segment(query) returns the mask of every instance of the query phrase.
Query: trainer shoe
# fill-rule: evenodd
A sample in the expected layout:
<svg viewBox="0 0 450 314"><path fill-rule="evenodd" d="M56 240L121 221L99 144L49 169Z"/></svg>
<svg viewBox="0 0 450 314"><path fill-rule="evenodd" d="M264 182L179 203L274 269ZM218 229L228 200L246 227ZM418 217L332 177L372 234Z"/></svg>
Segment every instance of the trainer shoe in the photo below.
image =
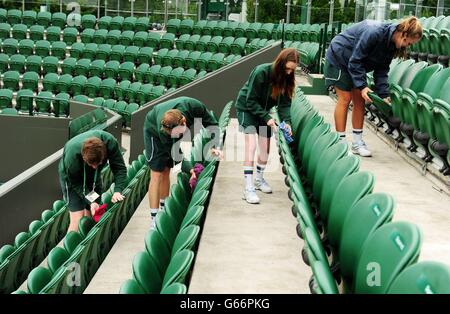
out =
<svg viewBox="0 0 450 314"><path fill-rule="evenodd" d="M247 201L248 203L253 204L258 204L260 201L259 197L257 196L256 191L254 187L250 188L246 188L244 191L244 194L243 199Z"/></svg>
<svg viewBox="0 0 450 314"><path fill-rule="evenodd" d="M352 146L352 152L355 154L357 154L363 157L368 157L372 156L372 154L368 148L366 144L366 143L362 140L357 143L353 143Z"/></svg>
<svg viewBox="0 0 450 314"><path fill-rule="evenodd" d="M272 189L269 185L264 178L260 179L256 179L254 183L256 189L261 191L264 193L272 193Z"/></svg>

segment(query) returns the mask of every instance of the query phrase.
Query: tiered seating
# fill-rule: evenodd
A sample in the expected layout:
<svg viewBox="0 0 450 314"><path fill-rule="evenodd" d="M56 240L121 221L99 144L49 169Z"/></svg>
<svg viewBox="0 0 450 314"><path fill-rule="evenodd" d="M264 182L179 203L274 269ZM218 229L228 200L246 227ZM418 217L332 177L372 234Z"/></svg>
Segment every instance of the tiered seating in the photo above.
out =
<svg viewBox="0 0 450 314"><path fill-rule="evenodd" d="M107 116L105 111L100 108L98 108L81 116L70 121L69 126L69 137L72 138L75 136L80 134L89 130L98 128L99 126L107 121Z"/></svg>
<svg viewBox="0 0 450 314"><path fill-rule="evenodd" d="M374 185L374 176L369 172L359 170L359 160L356 156L349 154L347 145L339 142L338 134L330 130L330 125L326 123L298 89L292 105L292 124L295 141L289 146L280 131L277 136L283 164L283 171L286 175L286 184L290 187L289 196L294 204L292 211L298 220L297 233L306 242L302 254L304 262L312 268L313 274L310 283L311 293L395 293L400 290L413 292L427 293L431 291L438 293L449 289L449 284L442 281L435 275L445 273L448 278L449 268L444 265L431 265L415 264L420 254L421 234L417 226L407 222L391 222L393 216L394 200L390 195L383 193L372 193ZM382 269L377 274L376 284L367 280L378 269ZM419 284L418 278L422 278L426 284Z"/></svg>
<svg viewBox="0 0 450 314"><path fill-rule="evenodd" d="M412 59L404 61L394 60L391 65L389 76L390 89L392 102L390 106L386 104L377 95L370 95L374 102L368 107L372 115L371 120L378 120L377 127L387 126L386 133L391 135L400 143L404 143L408 151L415 152L420 147L421 158L426 162L437 160L440 165L440 171L445 175L450 175L449 158L450 137L448 133L450 127L448 118L450 114L450 96L448 88L450 84L450 70L439 64L429 65L423 61L415 63ZM368 81L372 84L374 83L371 74Z"/></svg>
<svg viewBox="0 0 450 314"><path fill-rule="evenodd" d="M191 269L204 216L208 206L210 192L213 184L218 162L215 158L210 159L203 155L204 147L210 141L210 137L204 129L194 137L192 153L188 160L183 161L182 170L178 175L178 182L171 187L170 195L166 201L165 209L157 214L156 221L156 229L151 231L146 235L145 242L146 250L137 254L133 261L133 278L123 283L119 293L131 294L176 293L183 294L187 292L186 283ZM196 162L200 162L206 167L198 178L198 182L193 193L189 185L189 171ZM225 136L225 129L229 122L229 118L232 101L225 108L219 120L219 125L221 129L220 144L222 144Z"/></svg>
<svg viewBox="0 0 450 314"><path fill-rule="evenodd" d="M79 232L69 232L64 239L64 247L54 247L49 253L47 267L37 267L30 272L27 279L28 292L15 292L33 294L42 293L63 294L82 293L104 259L146 193L150 172L146 165L144 156L140 155L138 159L134 161L128 170L128 182L123 194L126 200L112 205L111 198L113 193L111 189L102 194L102 202L108 204L108 209L97 224L89 217L81 218L79 225ZM75 285L77 278L70 277L74 270L73 263L77 263L79 267L79 285ZM67 280L73 278L74 286L69 285Z"/></svg>
<svg viewBox="0 0 450 314"><path fill-rule="evenodd" d="M41 219L31 222L28 231L19 233L16 237L14 245L4 245L0 250L0 294L11 293L21 285L25 280L29 272L35 267L39 265L48 254L52 248L56 246L63 238L69 225L69 214L65 203L61 200L58 200L53 203L52 209L44 210L41 215ZM108 165L101 172L103 183L107 186L112 185L113 175Z"/></svg>

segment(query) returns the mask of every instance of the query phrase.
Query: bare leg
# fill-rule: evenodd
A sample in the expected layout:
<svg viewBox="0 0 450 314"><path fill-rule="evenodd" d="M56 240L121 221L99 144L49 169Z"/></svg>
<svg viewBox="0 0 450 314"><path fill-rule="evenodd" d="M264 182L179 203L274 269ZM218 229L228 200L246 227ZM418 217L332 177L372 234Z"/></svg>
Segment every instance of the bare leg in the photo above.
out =
<svg viewBox="0 0 450 314"><path fill-rule="evenodd" d="M170 182L170 168L166 167L162 173L162 177L160 183L159 192L160 190L159 197L160 199L164 199L169 196Z"/></svg>
<svg viewBox="0 0 450 314"><path fill-rule="evenodd" d="M159 199L160 193L160 188L163 175L163 172L160 172L151 170L151 177L149 185L149 204L151 209L155 209L159 208L159 203L160 197Z"/></svg>
<svg viewBox="0 0 450 314"><path fill-rule="evenodd" d="M256 143L255 134L245 134L245 153L244 166L247 167L253 167L254 165L254 161L256 149Z"/></svg>
<svg viewBox="0 0 450 314"><path fill-rule="evenodd" d="M337 88L335 88L338 99L337 102L334 115L335 119L336 131L339 132L345 132L346 127L347 117L348 107L352 98L352 93L350 92L343 91Z"/></svg>
<svg viewBox="0 0 450 314"><path fill-rule="evenodd" d="M68 232L73 231L78 232L78 225L80 220L84 215L85 210L81 210L79 211L73 212L69 212L70 216L70 222L68 230Z"/></svg>
<svg viewBox="0 0 450 314"><path fill-rule="evenodd" d="M270 149L270 138L262 136L258 136L259 153L258 158L258 164L262 165L266 165L268 160Z"/></svg>
<svg viewBox="0 0 450 314"><path fill-rule="evenodd" d="M353 104L352 119L352 123L353 129L361 129L363 128L364 118L365 106L364 108L365 102L361 95L361 91L358 89L352 89L352 100Z"/></svg>

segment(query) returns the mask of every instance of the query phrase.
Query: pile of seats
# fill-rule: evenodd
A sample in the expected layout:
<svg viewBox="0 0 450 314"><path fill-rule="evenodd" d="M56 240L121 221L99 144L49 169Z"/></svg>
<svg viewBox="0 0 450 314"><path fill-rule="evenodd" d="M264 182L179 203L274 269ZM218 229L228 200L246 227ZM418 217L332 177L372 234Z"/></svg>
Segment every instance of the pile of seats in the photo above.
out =
<svg viewBox="0 0 450 314"><path fill-rule="evenodd" d="M370 95L374 103L368 106L370 120L374 121L377 127L382 128L400 144L401 142L409 152L417 153L425 162L433 162L438 165L439 171L445 175L450 175L450 92L450 68L445 68L440 64L429 64L424 61L415 62L411 59L406 60L394 59L390 66L389 77L389 85L391 100L391 105L387 104L375 94ZM368 74L368 85L374 90L373 74Z"/></svg>
<svg viewBox="0 0 450 314"><path fill-rule="evenodd" d="M26 279L30 271L41 263L53 247L54 247L63 239L69 225L69 213L64 201L58 200L53 203L52 209L44 210L41 215L41 219L32 221L27 232L20 232L15 239L14 245L5 245L0 248L0 294L5 294L10 293L17 289ZM114 176L108 165L102 171L102 180L106 186L111 185Z"/></svg>
<svg viewBox="0 0 450 314"><path fill-rule="evenodd" d="M54 247L49 253L47 259L47 267L40 266L33 269L27 277L27 292L18 290L14 293L22 294L26 293L35 294L41 293L52 294L67 294L82 293L85 289L138 206L147 192L148 183L150 178L150 171L146 164L144 155L140 155L131 165L128 169L126 187L122 193L125 197L123 201L115 204L111 203L114 187L114 183L101 197L102 203L107 205L107 211L96 224L91 217L83 217L79 224L79 232L70 232L65 236L62 247ZM73 284L69 280L73 278Z"/></svg>
<svg viewBox="0 0 450 314"><path fill-rule="evenodd" d="M416 263L419 257L421 244L421 232L416 225L403 221L391 222L395 205L393 197L385 193L373 193L375 178L370 172L359 171L359 158L349 153L347 143L339 143L339 136L309 102L298 88L292 104L292 123L294 142L289 146L280 131L278 135L279 150L289 192L289 197L293 202L292 212L298 221L297 233L304 241L302 255L304 262L312 268L313 275L310 281L310 289L313 293L448 293L450 289L450 266L435 262L424 262Z"/></svg>
<svg viewBox="0 0 450 314"><path fill-rule="evenodd" d="M210 155L204 156L205 147L209 147L211 139L217 144L217 139L213 139L206 129L202 129L194 138L192 151L189 157L183 161L182 170L178 175L176 184L172 185L169 196L166 200L165 209L156 215L156 229L149 231L145 238L145 251L138 253L133 259L133 278L125 281L120 289L120 293L129 294L185 294L190 271L193 264L196 249L207 208L218 165L218 160ZM219 125L221 132L218 145L222 146L225 136L225 131L230 119L230 110L233 103L229 102L225 107L219 119ZM192 191L189 182L190 176L189 172L196 163L201 163L205 168L199 176L194 191Z"/></svg>

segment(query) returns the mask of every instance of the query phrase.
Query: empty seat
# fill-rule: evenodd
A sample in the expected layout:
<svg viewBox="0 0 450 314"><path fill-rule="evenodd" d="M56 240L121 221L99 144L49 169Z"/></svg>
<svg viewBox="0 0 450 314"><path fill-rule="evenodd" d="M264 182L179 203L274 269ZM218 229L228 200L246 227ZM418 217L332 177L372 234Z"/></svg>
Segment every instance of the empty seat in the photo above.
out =
<svg viewBox="0 0 450 314"><path fill-rule="evenodd" d="M98 46L96 54L96 59L100 59L104 61L108 61L111 53L111 45L107 44L102 44Z"/></svg>
<svg viewBox="0 0 450 314"><path fill-rule="evenodd" d="M28 89L22 89L18 91L16 98L16 109L22 112L27 112L29 113L33 111L33 99L32 97L34 96L33 91L32 91Z"/></svg>
<svg viewBox="0 0 450 314"><path fill-rule="evenodd" d="M178 54L179 51L176 49L171 49L164 57L163 55L162 61L162 65L165 66L171 66L175 58Z"/></svg>
<svg viewBox="0 0 450 314"><path fill-rule="evenodd" d="M235 38L230 36L231 37L227 37L223 38L222 42L220 43L219 44L219 52L226 54L229 54L231 50L231 46L234 42Z"/></svg>
<svg viewBox="0 0 450 314"><path fill-rule="evenodd" d="M78 59L82 58L84 52L85 44L83 43L75 43L71 46L70 51L70 56L76 59Z"/></svg>
<svg viewBox="0 0 450 314"><path fill-rule="evenodd" d="M247 43L247 38L243 37L239 37L241 38L236 38L232 45L231 46L231 53L237 55L244 55L244 50Z"/></svg>
<svg viewBox="0 0 450 314"><path fill-rule="evenodd" d="M124 19L125 21L125 18L121 16L117 16L113 17L110 23L109 29L112 30L116 29L121 30L122 30Z"/></svg>
<svg viewBox="0 0 450 314"><path fill-rule="evenodd" d="M12 107L13 91L9 89L0 89L0 109L10 108Z"/></svg>
<svg viewBox="0 0 450 314"><path fill-rule="evenodd" d="M26 72L23 74L22 81L22 88L25 89L31 90L37 92L38 90L39 77L38 73L34 72Z"/></svg>
<svg viewBox="0 0 450 314"><path fill-rule="evenodd" d="M133 44L134 46L143 47L146 45L146 42L148 38L148 32L144 32L143 31L135 33L133 40Z"/></svg>
<svg viewBox="0 0 450 314"><path fill-rule="evenodd" d="M82 95L83 93L84 87L87 81L87 80L86 76L82 75L78 75L73 78L71 86L71 93L73 96Z"/></svg>
<svg viewBox="0 0 450 314"><path fill-rule="evenodd" d="M133 31L135 30L135 26L137 21L137 18L132 16L128 16L130 17L126 17L123 22L122 29L124 31Z"/></svg>
<svg viewBox="0 0 450 314"><path fill-rule="evenodd" d="M98 28L100 29L104 29L108 30L110 29L110 25L112 18L111 16L103 16L99 18L98 23Z"/></svg>
<svg viewBox="0 0 450 314"><path fill-rule="evenodd" d="M194 21L190 19L185 19L180 22L179 31L179 32L182 36L184 34L188 34L190 35L192 33L194 25Z"/></svg>
<svg viewBox="0 0 450 314"><path fill-rule="evenodd" d="M202 53L199 51L193 51L191 52L190 52L188 57L186 58L185 63L185 68L189 68L196 69L197 67L197 62L200 57Z"/></svg>
<svg viewBox="0 0 450 314"><path fill-rule="evenodd" d="M103 77L103 73L105 69L105 61L103 60L95 60L91 62L89 69L90 76L92 76Z"/></svg>
<svg viewBox="0 0 450 314"><path fill-rule="evenodd" d="M222 53L215 53L211 58L208 63L208 69L209 71L213 71L218 69L222 67L225 57L226 56Z"/></svg>
<svg viewBox="0 0 450 314"><path fill-rule="evenodd" d="M137 32L142 31L147 32L149 28L150 20L148 17L139 17L136 22L135 25L135 31Z"/></svg>
<svg viewBox="0 0 450 314"><path fill-rule="evenodd" d="M85 59L93 60L97 54L98 46L96 43L90 43L85 45L83 51L82 58Z"/></svg>
<svg viewBox="0 0 450 314"><path fill-rule="evenodd" d="M52 15L50 12L46 11L44 12L38 12L37 15L37 24L38 24L44 27L49 27L49 26L51 22Z"/></svg>
<svg viewBox="0 0 450 314"><path fill-rule="evenodd" d="M58 73L58 67L59 61L57 57L53 56L48 56L43 58L43 62L42 66L43 70L43 74L52 73Z"/></svg>
<svg viewBox="0 0 450 314"><path fill-rule="evenodd" d="M26 62L26 70L35 72L39 74L41 74L42 59L43 58L37 55L31 55L27 57Z"/></svg>
<svg viewBox="0 0 450 314"><path fill-rule="evenodd" d="M83 30L80 35L81 41L81 42L85 44L93 42L93 39L95 34L95 30L90 28L87 28Z"/></svg>
<svg viewBox="0 0 450 314"><path fill-rule="evenodd" d="M51 104L53 97L53 95L51 91L43 91L39 92L38 96L35 101L36 101L36 108L38 113L45 114L49 114L51 111Z"/></svg>
<svg viewBox="0 0 450 314"><path fill-rule="evenodd" d="M190 52L187 50L182 50L181 52L180 50L173 60L173 63L174 67L184 67L185 65L185 61L189 55Z"/></svg>
<svg viewBox="0 0 450 314"><path fill-rule="evenodd" d="M105 65L104 74L105 78L113 78L115 79L117 77L120 65L120 63L119 62L115 60L110 60L112 61L108 61Z"/></svg>
<svg viewBox="0 0 450 314"><path fill-rule="evenodd" d="M10 69L10 70L20 72L18 73L23 73L25 70L25 63L26 59L25 56L18 54L16 54L11 56L9 61Z"/></svg>
<svg viewBox="0 0 450 314"><path fill-rule="evenodd" d="M67 46L66 43L61 41L62 42L53 42L51 46L51 52L52 56L54 56L60 59L65 59L66 55L66 50Z"/></svg>
<svg viewBox="0 0 450 314"><path fill-rule="evenodd" d="M102 81L99 92L99 96L100 96L106 99L112 98L114 95L114 88L116 84L116 82L114 79L110 78L109 78Z"/></svg>
<svg viewBox="0 0 450 314"><path fill-rule="evenodd" d="M4 40L3 39L2 46L3 52L9 55L12 55L17 53L18 49L18 40L17 40L13 38L8 38Z"/></svg>
<svg viewBox="0 0 450 314"><path fill-rule="evenodd" d="M202 52L206 52L208 43L210 42L212 37L209 35L203 35L199 40L196 45L196 50Z"/></svg>
<svg viewBox="0 0 450 314"><path fill-rule="evenodd" d="M135 71L135 76L136 80L142 83L145 83L146 75L147 72L150 67L150 65L146 63L143 63L138 66Z"/></svg>
<svg viewBox="0 0 450 314"><path fill-rule="evenodd" d="M77 64L74 71L75 73L75 75L82 75L86 76L89 74L89 70L90 64L91 63L90 59L81 59L77 61Z"/></svg>
<svg viewBox="0 0 450 314"><path fill-rule="evenodd" d="M18 47L19 52L21 55L28 56L32 55L34 50L34 43L32 40L28 39L24 39L19 42Z"/></svg>
<svg viewBox="0 0 450 314"><path fill-rule="evenodd" d="M68 74L64 74L60 76L58 81L56 84L55 92L58 93L69 93L72 85L72 81L73 79L72 75Z"/></svg>
<svg viewBox="0 0 450 314"><path fill-rule="evenodd" d="M81 18L81 25L83 29L94 29L96 24L96 16L91 14L83 14Z"/></svg>
<svg viewBox="0 0 450 314"><path fill-rule="evenodd" d="M167 33L171 33L175 35L179 32L179 28L181 23L181 20L179 19L170 19L167 24L166 27L166 29Z"/></svg>
<svg viewBox="0 0 450 314"><path fill-rule="evenodd" d="M64 74L74 74L74 69L76 65L76 61L77 62L75 58L70 57L65 59L61 65L61 73Z"/></svg>
<svg viewBox="0 0 450 314"><path fill-rule="evenodd" d="M150 47L154 48L158 48L160 44L161 37L160 33L154 32L149 32L147 45Z"/></svg>
<svg viewBox="0 0 450 314"><path fill-rule="evenodd" d="M99 29L97 30L96 30L93 36L93 40L92 38L93 43L96 43L97 45L102 44L106 42L106 39L108 32L106 29Z"/></svg>
<svg viewBox="0 0 450 314"><path fill-rule="evenodd" d="M203 27L202 32L203 35L208 35L212 36L213 35L213 31L216 26L217 26L218 22L214 20L208 20L205 26Z"/></svg>
<svg viewBox="0 0 450 314"><path fill-rule="evenodd" d="M7 23L0 23L0 39L5 39L10 37L11 25Z"/></svg>
<svg viewBox="0 0 450 314"><path fill-rule="evenodd" d="M66 24L67 19L67 15L64 13L60 12L56 12L52 14L52 25L57 26L61 27L59 28L64 28Z"/></svg>
<svg viewBox="0 0 450 314"><path fill-rule="evenodd" d="M135 83L130 84L126 91L126 98L129 103L133 103L137 100L136 99L137 94L141 88L142 84L143 83L137 82L133 82Z"/></svg>
<svg viewBox="0 0 450 314"><path fill-rule="evenodd" d="M4 73L4 72L8 71L9 65L9 56L7 54L1 53L0 56L0 73Z"/></svg>
<svg viewBox="0 0 450 314"><path fill-rule="evenodd" d="M161 65L152 65L148 70L146 74L146 82L154 84L156 83L156 78L157 72L158 74L161 68Z"/></svg>
<svg viewBox="0 0 450 314"><path fill-rule="evenodd" d="M196 77L197 73L196 69L186 69L188 70L184 71L180 78L179 82L180 86L185 85L193 81Z"/></svg>
<svg viewBox="0 0 450 314"><path fill-rule="evenodd" d="M20 10L15 9L11 9L7 11L7 21L12 25L21 23L22 15L22 11Z"/></svg>
<svg viewBox="0 0 450 314"><path fill-rule="evenodd" d="M153 62L153 48L149 47L143 47L139 49L139 52L137 58L137 63L142 64L150 64L150 66Z"/></svg>
<svg viewBox="0 0 450 314"><path fill-rule="evenodd" d="M55 116L68 116L69 114L69 102L70 96L68 93L62 92L56 95L53 102Z"/></svg>
<svg viewBox="0 0 450 314"><path fill-rule="evenodd" d="M121 62L123 58L123 55L125 51L125 46L121 45L115 45L113 46L112 47L110 56L110 60L115 60Z"/></svg>
<svg viewBox="0 0 450 314"><path fill-rule="evenodd" d="M84 92L88 97L93 98L97 97L98 91L99 93L99 88L101 84L102 81L100 77L94 76L88 79L85 86Z"/></svg>
<svg viewBox="0 0 450 314"><path fill-rule="evenodd" d="M15 91L19 90L19 80L20 76L19 72L15 71L7 71L7 72L3 74L3 88L9 89Z"/></svg>
<svg viewBox="0 0 450 314"><path fill-rule="evenodd" d="M59 76L55 73L49 73L45 75L42 81L43 86L43 90L51 92L55 92L56 90L56 85L59 79Z"/></svg>
<svg viewBox="0 0 450 314"><path fill-rule="evenodd" d="M160 41L160 48L162 49L166 48L167 49L171 49L174 47L175 35L171 33L167 33L163 35Z"/></svg>
<svg viewBox="0 0 450 314"><path fill-rule="evenodd" d="M181 77L184 72L184 68L180 67L173 69L169 75L167 81L167 86L170 87L177 87L180 85L180 81Z"/></svg>
<svg viewBox="0 0 450 314"><path fill-rule="evenodd" d="M27 35L28 29L27 25L23 24L14 24L12 28L12 37L18 40L25 39L26 39Z"/></svg>
<svg viewBox="0 0 450 314"><path fill-rule="evenodd" d="M119 68L118 75L119 79L124 80L132 80L135 67L133 62L125 62L121 64Z"/></svg>
<svg viewBox="0 0 450 314"><path fill-rule="evenodd" d="M37 14L35 11L27 10L28 11L24 11L22 15L22 22L28 26L29 27L30 27L35 24L37 18Z"/></svg>
<svg viewBox="0 0 450 314"><path fill-rule="evenodd" d="M40 56L43 57L49 56L50 52L51 46L50 42L46 40L40 40L35 43L35 54Z"/></svg>
<svg viewBox="0 0 450 314"><path fill-rule="evenodd" d="M139 47L135 46L128 46L125 50L123 57L123 61L126 62L136 62L137 56L138 58L139 50L140 50Z"/></svg>
<svg viewBox="0 0 450 314"><path fill-rule="evenodd" d="M39 25L32 25L30 28L29 35L30 39L34 41L43 40L44 38L44 34L45 30L43 26Z"/></svg>
<svg viewBox="0 0 450 314"><path fill-rule="evenodd" d="M197 68L199 71L206 70L207 70L208 66L208 62L210 61L212 57L212 53L208 52L203 52L197 61Z"/></svg>
<svg viewBox="0 0 450 314"><path fill-rule="evenodd" d="M78 31L75 27L66 27L63 31L63 40L69 45L71 45L77 41ZM95 34L94 37L95 39Z"/></svg>
<svg viewBox="0 0 450 314"><path fill-rule="evenodd" d="M114 93L117 100L121 101L125 100L127 90L131 84L132 83L128 80L122 80L118 85L114 87Z"/></svg>
<svg viewBox="0 0 450 314"><path fill-rule="evenodd" d="M111 44L109 45L114 45L119 44L121 35L121 31L119 30L112 30L108 32L106 36L106 43Z"/></svg>
<svg viewBox="0 0 450 314"><path fill-rule="evenodd" d="M125 46L129 46L133 44L134 32L132 31L123 31L121 34L120 40L120 44Z"/></svg>
<svg viewBox="0 0 450 314"><path fill-rule="evenodd" d="M222 36L216 36L212 38L210 42L207 43L207 50L210 52L215 53L219 52L219 46L223 39Z"/></svg>

